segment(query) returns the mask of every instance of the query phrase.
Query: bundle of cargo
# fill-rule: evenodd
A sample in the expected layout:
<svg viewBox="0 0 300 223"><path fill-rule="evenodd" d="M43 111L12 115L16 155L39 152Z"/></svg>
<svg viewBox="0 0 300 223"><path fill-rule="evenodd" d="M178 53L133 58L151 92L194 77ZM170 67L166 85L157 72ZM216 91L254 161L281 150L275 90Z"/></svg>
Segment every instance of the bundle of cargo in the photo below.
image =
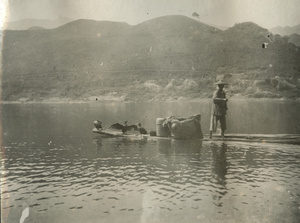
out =
<svg viewBox="0 0 300 223"><path fill-rule="evenodd" d="M170 137L171 135L171 131L168 126L164 125L163 125L166 120L166 118L157 118L156 121L156 136L163 137Z"/></svg>
<svg viewBox="0 0 300 223"><path fill-rule="evenodd" d="M171 132L175 139L189 139L196 138L201 139L203 138L203 134L201 128L200 120L201 120L201 114L197 114L187 118L172 116L168 118L164 119L163 123L162 124L161 126L156 126L158 127L157 132L158 134L160 132L167 133ZM159 123L163 121L159 119ZM157 119L157 123L158 125L158 121ZM160 136L159 134L157 135Z"/></svg>

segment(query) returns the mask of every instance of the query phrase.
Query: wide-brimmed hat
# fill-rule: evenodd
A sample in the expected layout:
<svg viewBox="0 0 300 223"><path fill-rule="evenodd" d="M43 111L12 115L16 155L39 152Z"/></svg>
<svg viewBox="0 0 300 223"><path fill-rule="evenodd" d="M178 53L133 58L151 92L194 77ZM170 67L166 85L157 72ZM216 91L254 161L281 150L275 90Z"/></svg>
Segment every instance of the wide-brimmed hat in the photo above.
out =
<svg viewBox="0 0 300 223"><path fill-rule="evenodd" d="M228 83L223 81L221 78L219 81L214 84L217 85L228 85Z"/></svg>

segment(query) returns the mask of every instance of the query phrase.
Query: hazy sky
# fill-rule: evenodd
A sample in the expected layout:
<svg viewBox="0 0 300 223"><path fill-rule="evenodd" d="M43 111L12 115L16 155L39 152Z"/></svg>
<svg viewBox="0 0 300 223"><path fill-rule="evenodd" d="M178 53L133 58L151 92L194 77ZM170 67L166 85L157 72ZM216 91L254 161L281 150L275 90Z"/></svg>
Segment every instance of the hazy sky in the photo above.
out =
<svg viewBox="0 0 300 223"><path fill-rule="evenodd" d="M300 0L0 0L5 7L6 15L5 17L7 21L14 21L28 18L41 19L55 19L59 17L66 17L72 19L77 19L81 18L99 20L107 20L127 22L132 25L160 16L177 14L184 15L191 17L194 12L199 13L199 18L193 17L201 22L223 26L231 26L237 23L248 21L252 21L265 28L272 28L276 26L294 26L300 24Z"/></svg>

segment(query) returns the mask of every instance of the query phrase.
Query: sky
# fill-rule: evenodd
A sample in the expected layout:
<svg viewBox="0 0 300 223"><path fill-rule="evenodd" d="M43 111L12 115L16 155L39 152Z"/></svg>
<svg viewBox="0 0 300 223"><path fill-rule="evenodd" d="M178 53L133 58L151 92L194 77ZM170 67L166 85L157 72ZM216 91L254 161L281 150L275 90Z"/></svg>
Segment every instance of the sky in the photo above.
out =
<svg viewBox="0 0 300 223"><path fill-rule="evenodd" d="M300 24L300 0L0 0L0 21L15 21L25 19L49 19L53 20L61 17L65 17L71 19L82 19L105 20L125 22L131 25L135 25L147 20L166 15L184 15L198 20L203 23L226 27L232 26L236 23L251 21L265 28L273 28L277 26L294 26ZM195 11L199 16L192 16Z"/></svg>

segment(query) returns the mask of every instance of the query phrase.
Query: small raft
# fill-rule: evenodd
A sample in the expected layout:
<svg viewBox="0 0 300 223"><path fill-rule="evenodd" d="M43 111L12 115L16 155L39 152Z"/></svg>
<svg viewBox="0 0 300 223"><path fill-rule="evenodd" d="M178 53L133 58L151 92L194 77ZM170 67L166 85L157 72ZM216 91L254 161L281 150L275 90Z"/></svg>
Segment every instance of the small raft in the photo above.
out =
<svg viewBox="0 0 300 223"><path fill-rule="evenodd" d="M134 139L169 139L173 139L170 137L165 137L151 136L148 134L142 135L137 131L131 131L131 133L127 132L128 133L122 133L122 131L120 131L112 129L100 129L94 128L93 131L95 133L97 133L104 136L113 137L118 137Z"/></svg>
<svg viewBox="0 0 300 223"><path fill-rule="evenodd" d="M252 143L250 142L263 143L271 143L294 144L299 144L300 146L300 134L226 134L224 139L219 135L213 135L211 139L210 140L209 135L204 135L203 139L199 139L199 140L206 141L216 141L247 142ZM104 136L113 137L120 137L132 139L155 139L168 139L181 140L179 139L175 139L172 137L168 137L150 136L149 134L143 135L142 135L138 132L132 131L132 133L126 132L128 133L124 134L120 131L111 129L99 129L95 128L94 127L93 132Z"/></svg>
<svg viewBox="0 0 300 223"><path fill-rule="evenodd" d="M202 139L208 141L227 141L248 142L269 143L295 144L299 144L300 146L300 134L225 134L225 138L224 139L219 135L213 135L211 140L208 136L207 134L207 138Z"/></svg>

